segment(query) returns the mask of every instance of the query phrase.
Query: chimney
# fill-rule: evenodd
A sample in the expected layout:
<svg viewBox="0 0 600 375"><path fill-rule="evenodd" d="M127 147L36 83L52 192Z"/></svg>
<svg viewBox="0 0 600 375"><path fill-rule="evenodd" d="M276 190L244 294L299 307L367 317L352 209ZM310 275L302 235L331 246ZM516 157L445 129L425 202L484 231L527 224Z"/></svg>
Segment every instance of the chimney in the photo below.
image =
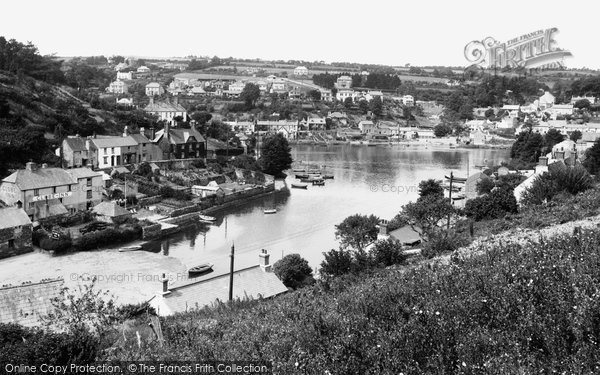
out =
<svg viewBox="0 0 600 375"><path fill-rule="evenodd" d="M170 131L170 121L168 121L165 123L164 132L165 136L169 136L168 135Z"/></svg>
<svg viewBox="0 0 600 375"><path fill-rule="evenodd" d="M388 235L388 223L386 220L382 220L379 224L379 235L386 236Z"/></svg>
<svg viewBox="0 0 600 375"><path fill-rule="evenodd" d="M538 165L541 166L547 166L548 164L548 158L544 156L540 157L539 156L539 160Z"/></svg>
<svg viewBox="0 0 600 375"><path fill-rule="evenodd" d="M140 127L140 128L139 130L141 135L145 136L145 129L144 127Z"/></svg>
<svg viewBox="0 0 600 375"><path fill-rule="evenodd" d="M124 126L123 137L127 137L129 134L128 126L126 124L125 128Z"/></svg>
<svg viewBox="0 0 600 375"><path fill-rule="evenodd" d="M48 167L48 164L47 163L43 163L41 166L42 169L44 169Z"/></svg>
<svg viewBox="0 0 600 375"><path fill-rule="evenodd" d="M20 200L16 202L16 204L17 208L21 209L22 207L22 203Z"/></svg>
<svg viewBox="0 0 600 375"><path fill-rule="evenodd" d="M149 101L149 105L153 105L154 103L154 97L152 96L150 96Z"/></svg>
<svg viewBox="0 0 600 375"><path fill-rule="evenodd" d="M26 163L26 170L33 171L37 170L37 166L36 163L30 161Z"/></svg>
<svg viewBox="0 0 600 375"><path fill-rule="evenodd" d="M155 136L155 129L153 126L151 129L150 127L151 140L154 140Z"/></svg>
<svg viewBox="0 0 600 375"><path fill-rule="evenodd" d="M178 95L174 96L174 102L173 102L176 107L178 104L178 96L176 96Z"/></svg>
<svg viewBox="0 0 600 375"><path fill-rule="evenodd" d="M259 255L259 265L266 271L270 270L270 266L271 267L269 263L270 257L267 250L266 249L262 249L260 254Z"/></svg>
<svg viewBox="0 0 600 375"><path fill-rule="evenodd" d="M161 282L162 280L162 290L161 295L163 296L169 294L170 292L168 288L168 277L167 279L165 272L164 274L163 272Z"/></svg>

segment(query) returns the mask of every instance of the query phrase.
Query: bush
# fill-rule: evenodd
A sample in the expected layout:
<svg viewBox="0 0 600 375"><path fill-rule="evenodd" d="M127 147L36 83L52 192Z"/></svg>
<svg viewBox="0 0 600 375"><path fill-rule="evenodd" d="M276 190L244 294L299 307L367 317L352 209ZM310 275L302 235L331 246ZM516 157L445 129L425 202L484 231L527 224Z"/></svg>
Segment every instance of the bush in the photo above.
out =
<svg viewBox="0 0 600 375"><path fill-rule="evenodd" d="M339 276L349 273L352 269L353 261L353 257L351 252L346 250L339 250L331 249L329 252L323 253L325 259L321 262L320 269L320 274L326 277L330 277Z"/></svg>
<svg viewBox="0 0 600 375"><path fill-rule="evenodd" d="M375 243L375 245L371 251L371 255L373 263L378 266L382 266L387 267L396 264L401 264L405 262L406 258L402 251L402 246L400 242L392 238L383 241L379 241Z"/></svg>
<svg viewBox="0 0 600 375"><path fill-rule="evenodd" d="M440 233L433 237L428 241L423 244L421 251L422 256L428 259L435 257L448 252L452 252L456 250L467 243L469 241L458 234L451 231L452 232Z"/></svg>
<svg viewBox="0 0 600 375"><path fill-rule="evenodd" d="M63 252L71 248L72 242L70 238L66 237L62 237L58 239L52 239L46 237L39 240L39 245L42 249L50 251L54 251L58 253Z"/></svg>
<svg viewBox="0 0 600 375"><path fill-rule="evenodd" d="M195 168L202 169L206 168L206 166L203 160L201 159L196 159L192 161L191 165Z"/></svg>
<svg viewBox="0 0 600 375"><path fill-rule="evenodd" d="M504 216L508 213L517 213L517 202L511 190L507 189L495 188L490 194L478 197L467 201L465 207L465 212L466 216L472 218L476 221L499 218Z"/></svg>
<svg viewBox="0 0 600 375"><path fill-rule="evenodd" d="M132 224L134 225L123 226L119 228L109 228L97 231L89 232L76 239L73 246L77 251L85 251L115 244L133 241L141 238L142 232L142 227L138 224Z"/></svg>
<svg viewBox="0 0 600 375"><path fill-rule="evenodd" d="M304 286L312 284L314 281L312 270L307 261L298 254L290 254L279 260L273 265L273 271L278 278L283 282L286 287L290 287L294 289Z"/></svg>

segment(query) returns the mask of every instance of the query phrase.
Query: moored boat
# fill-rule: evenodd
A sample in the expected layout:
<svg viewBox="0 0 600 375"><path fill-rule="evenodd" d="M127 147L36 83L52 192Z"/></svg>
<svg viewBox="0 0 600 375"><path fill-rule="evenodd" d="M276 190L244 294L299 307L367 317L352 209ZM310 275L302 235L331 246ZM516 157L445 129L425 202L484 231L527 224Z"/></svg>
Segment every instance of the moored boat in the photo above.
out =
<svg viewBox="0 0 600 375"><path fill-rule="evenodd" d="M300 179L305 179L309 177L309 175L305 173L300 173L302 174L295 174L295 178Z"/></svg>
<svg viewBox="0 0 600 375"><path fill-rule="evenodd" d="M323 186L325 185L325 181L322 179L318 180L314 180L312 181L312 185L317 186Z"/></svg>
<svg viewBox="0 0 600 375"><path fill-rule="evenodd" d="M307 189L308 185L304 183L292 183L291 186L292 188L301 189Z"/></svg>
<svg viewBox="0 0 600 375"><path fill-rule="evenodd" d="M200 216L199 214L199 218L201 221L212 222L216 221L216 218L211 216L201 214Z"/></svg>
<svg viewBox="0 0 600 375"><path fill-rule="evenodd" d="M206 273L212 271L213 264L207 263L206 264L202 264L197 266L195 266L189 269L188 272L191 275L196 275Z"/></svg>
<svg viewBox="0 0 600 375"><path fill-rule="evenodd" d="M264 214L274 214L278 211L277 210L276 208L271 208L273 209L265 209L263 210Z"/></svg>
<svg viewBox="0 0 600 375"><path fill-rule="evenodd" d="M126 252L133 251L137 251L142 249L142 246L140 245L133 245L131 246L123 247L119 249L119 252Z"/></svg>

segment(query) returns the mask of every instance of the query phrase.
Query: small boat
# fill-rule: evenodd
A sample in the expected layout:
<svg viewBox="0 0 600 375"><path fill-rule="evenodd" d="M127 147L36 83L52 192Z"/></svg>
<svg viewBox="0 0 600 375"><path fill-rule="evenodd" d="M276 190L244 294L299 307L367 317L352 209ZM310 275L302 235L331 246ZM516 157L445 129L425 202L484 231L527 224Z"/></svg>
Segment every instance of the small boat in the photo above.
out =
<svg viewBox="0 0 600 375"><path fill-rule="evenodd" d="M140 245L133 245L131 246L123 247L119 249L119 252L124 252L137 251L142 249L142 246Z"/></svg>
<svg viewBox="0 0 600 375"><path fill-rule="evenodd" d="M309 175L305 173L301 173L303 174L295 174L295 178L300 179L305 179L309 177Z"/></svg>
<svg viewBox="0 0 600 375"><path fill-rule="evenodd" d="M321 179L322 180L314 180L312 181L312 185L317 186L323 186L325 185L325 181Z"/></svg>
<svg viewBox="0 0 600 375"><path fill-rule="evenodd" d="M302 178L301 177L300 182L305 183L307 183L312 182L312 178Z"/></svg>
<svg viewBox="0 0 600 375"><path fill-rule="evenodd" d="M199 214L199 218L201 221L212 222L216 221L216 218L211 216L201 214L200 216Z"/></svg>
<svg viewBox="0 0 600 375"><path fill-rule="evenodd" d="M264 214L275 214L277 211L277 209L275 208L271 209L265 209L263 210Z"/></svg>
<svg viewBox="0 0 600 375"><path fill-rule="evenodd" d="M323 174L320 176L324 179L334 179L334 175L332 174Z"/></svg>
<svg viewBox="0 0 600 375"><path fill-rule="evenodd" d="M190 275L194 275L206 273L210 271L212 271L213 264L207 263L206 264L202 264L191 268L187 271Z"/></svg>
<svg viewBox="0 0 600 375"><path fill-rule="evenodd" d="M306 169L293 169L292 172L295 173L299 173L301 174L306 172Z"/></svg>
<svg viewBox="0 0 600 375"><path fill-rule="evenodd" d="M303 189L307 189L308 185L304 183L292 183L291 186L292 188Z"/></svg>

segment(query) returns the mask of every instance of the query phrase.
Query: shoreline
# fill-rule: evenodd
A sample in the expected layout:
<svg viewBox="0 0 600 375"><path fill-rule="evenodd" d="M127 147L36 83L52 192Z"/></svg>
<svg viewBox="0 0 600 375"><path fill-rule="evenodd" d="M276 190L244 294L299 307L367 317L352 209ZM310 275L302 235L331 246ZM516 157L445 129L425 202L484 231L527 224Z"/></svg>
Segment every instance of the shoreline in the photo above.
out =
<svg viewBox="0 0 600 375"><path fill-rule="evenodd" d="M345 145L369 147L422 147L429 148L429 146L450 149L510 149L513 144L485 144L481 145L459 144L452 142L445 142L438 140L432 141L428 140L424 141L379 142L361 141L334 141L328 142L322 141L294 140L289 142L292 146L308 145L315 146L332 146Z"/></svg>

